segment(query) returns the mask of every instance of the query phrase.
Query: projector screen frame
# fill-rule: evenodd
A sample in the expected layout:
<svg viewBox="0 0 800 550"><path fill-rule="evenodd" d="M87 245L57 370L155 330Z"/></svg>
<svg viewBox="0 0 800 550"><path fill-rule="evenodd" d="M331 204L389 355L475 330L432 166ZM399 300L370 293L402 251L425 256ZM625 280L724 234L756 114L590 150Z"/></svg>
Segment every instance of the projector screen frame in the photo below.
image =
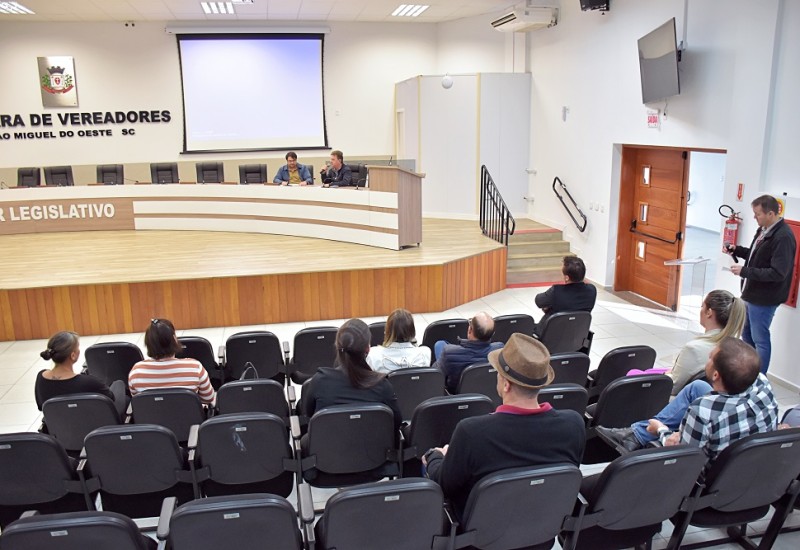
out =
<svg viewBox="0 0 800 550"><path fill-rule="evenodd" d="M300 32L301 27L296 28L297 33L290 27L283 28L279 31L275 29L237 29L223 30L217 29L200 30L196 27L191 28L194 32L183 32L174 27L166 27L165 32L175 35L178 52L179 72L181 87L181 101L183 121L183 146L178 155L213 154L267 152L290 150L317 150L326 151L331 149L328 138L325 102L325 35L330 29L321 28L302 27L303 31L312 30L316 32ZM226 149L187 149L187 125L186 100L183 67L183 58L181 52L181 40L200 40L204 41L223 40L232 38L258 38L268 40L279 40L283 39L294 40L319 40L320 46L320 67L323 144L307 146L297 145L289 145L277 147L261 147Z"/></svg>

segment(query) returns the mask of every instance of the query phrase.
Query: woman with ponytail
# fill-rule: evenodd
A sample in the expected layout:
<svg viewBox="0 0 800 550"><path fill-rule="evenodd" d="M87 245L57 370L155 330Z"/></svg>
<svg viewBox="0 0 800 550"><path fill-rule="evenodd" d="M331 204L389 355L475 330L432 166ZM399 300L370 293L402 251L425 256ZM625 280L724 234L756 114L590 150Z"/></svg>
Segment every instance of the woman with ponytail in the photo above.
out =
<svg viewBox="0 0 800 550"><path fill-rule="evenodd" d="M35 384L35 398L38 409L42 410L43 403L53 397L78 393L96 393L104 395L114 400L117 411L121 417L127 406L124 381L117 381L109 388L104 383L90 375L76 373L73 368L80 356L80 345L78 333L62 331L54 335L47 343L47 348L39 354L46 361L53 361L53 367L48 370L43 370L38 373Z"/></svg>
<svg viewBox="0 0 800 550"><path fill-rule="evenodd" d="M372 371L366 359L370 349L370 332L366 323L359 319L349 319L338 330L335 342L336 350L336 362L333 368L323 367L309 380L303 386L300 408L307 417L311 417L318 410L335 405L359 403L384 403L393 410L397 427L402 421L394 390L384 374Z"/></svg>
<svg viewBox="0 0 800 550"><path fill-rule="evenodd" d="M687 343L680 352L671 371L667 373L673 380L672 396L676 395L698 373L703 372L711 350L723 339L729 337L740 338L746 314L744 302L726 290L712 290L704 299L700 312L700 323L705 330L704 334L697 337Z"/></svg>

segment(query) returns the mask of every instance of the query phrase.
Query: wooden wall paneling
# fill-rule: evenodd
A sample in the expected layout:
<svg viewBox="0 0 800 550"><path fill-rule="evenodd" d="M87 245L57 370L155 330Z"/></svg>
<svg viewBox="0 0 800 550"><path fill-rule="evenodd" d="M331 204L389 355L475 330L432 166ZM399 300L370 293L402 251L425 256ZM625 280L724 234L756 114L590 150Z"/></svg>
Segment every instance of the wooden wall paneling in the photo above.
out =
<svg viewBox="0 0 800 550"><path fill-rule="evenodd" d="M15 340L13 321L11 310L11 306L9 302L9 291L5 290L0 290L0 339L6 341L11 340Z"/></svg>

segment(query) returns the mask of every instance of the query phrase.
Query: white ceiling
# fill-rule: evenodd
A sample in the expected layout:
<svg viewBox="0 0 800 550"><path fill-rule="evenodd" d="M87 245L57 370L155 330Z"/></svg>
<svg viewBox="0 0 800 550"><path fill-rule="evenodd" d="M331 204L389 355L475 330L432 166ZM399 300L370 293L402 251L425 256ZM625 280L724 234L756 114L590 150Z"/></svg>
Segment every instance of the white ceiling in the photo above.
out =
<svg viewBox="0 0 800 550"><path fill-rule="evenodd" d="M199 0L16 0L37 14L25 16L0 14L0 21L202 21L245 21L252 22L269 20L292 21L344 21L395 22L400 21L432 23L485 14L494 14L515 4L514 0L428 0L430 7L417 18L399 18L389 16L399 5L409 0L254 0L252 4L235 4L235 16L224 15L206 15L202 9ZM516 0L521 5L524 1Z"/></svg>

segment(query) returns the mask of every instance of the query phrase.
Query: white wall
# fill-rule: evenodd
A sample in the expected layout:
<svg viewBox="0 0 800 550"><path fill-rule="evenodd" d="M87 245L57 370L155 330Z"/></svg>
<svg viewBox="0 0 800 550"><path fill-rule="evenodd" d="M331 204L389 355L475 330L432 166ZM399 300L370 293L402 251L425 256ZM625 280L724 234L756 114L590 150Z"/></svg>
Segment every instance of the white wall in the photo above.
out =
<svg viewBox="0 0 800 550"><path fill-rule="evenodd" d="M493 29L489 23L495 18L488 15L466 18L439 24L437 38L437 73L445 73L456 74L460 73L497 72L509 69L506 62L506 54L507 42L511 41L514 33L502 33Z"/></svg>
<svg viewBox="0 0 800 550"><path fill-rule="evenodd" d="M719 233L723 220L717 213L724 193L726 162L726 155L719 153L692 152L690 158L689 189L692 199L687 207L686 218L686 225L700 228Z"/></svg>
<svg viewBox="0 0 800 550"><path fill-rule="evenodd" d="M80 112L150 109L168 109L173 114L170 124L138 124L136 137L122 137L116 127L112 137L64 140L10 141L1 143L0 167L34 166L69 164L129 163L188 160L181 154L183 143L181 85L175 36L167 34L160 23L138 23L134 28L125 28L121 23L0 23L0 72L7 76L0 90L0 114L21 113L27 118L29 113L43 113L38 87L36 56L69 55L74 57L79 91ZM330 23L331 31L324 39L325 95L329 145L344 151L347 156L389 155L394 150L394 83L413 75L436 72L437 25L427 24L380 24ZM251 158L264 155L228 153L223 155L191 155L190 160ZM282 160L283 151L267 155ZM69 111L50 109L46 112Z"/></svg>
<svg viewBox="0 0 800 550"><path fill-rule="evenodd" d="M579 12L578 3L562 3L558 27L530 34L530 60L533 76L531 161L538 174L531 178L531 191L536 200L529 211L534 218L567 228L568 239L586 261L589 277L608 286L612 284L619 187L619 144L638 144L721 149L728 151L723 201L748 214L750 200L763 192L784 192L800 197L800 183L797 178L798 114L793 104L800 93L800 42L795 29L800 28L800 3L783 0L729 0L722 9L719 3L688 0L688 18L685 22L683 0L652 2L616 0L606 15ZM682 94L670 100L660 129L648 129L645 120L646 107L641 104L636 40L671 17L677 17L679 40L687 23L687 46L681 66ZM771 372L800 385L800 374L789 360L800 314L792 308L780 307L773 325L773 364ZM574 228L549 188L555 174L561 177L589 216L589 229L581 236ZM738 279L722 271L715 274L718 287L738 291ZM740 239L748 241L755 227L749 214ZM744 202L736 202L736 187L739 182L746 184ZM588 202L601 202L606 212L588 211ZM570 107L566 123L561 120L561 106ZM721 255L719 265L728 265ZM788 217L800 217L790 210Z"/></svg>

